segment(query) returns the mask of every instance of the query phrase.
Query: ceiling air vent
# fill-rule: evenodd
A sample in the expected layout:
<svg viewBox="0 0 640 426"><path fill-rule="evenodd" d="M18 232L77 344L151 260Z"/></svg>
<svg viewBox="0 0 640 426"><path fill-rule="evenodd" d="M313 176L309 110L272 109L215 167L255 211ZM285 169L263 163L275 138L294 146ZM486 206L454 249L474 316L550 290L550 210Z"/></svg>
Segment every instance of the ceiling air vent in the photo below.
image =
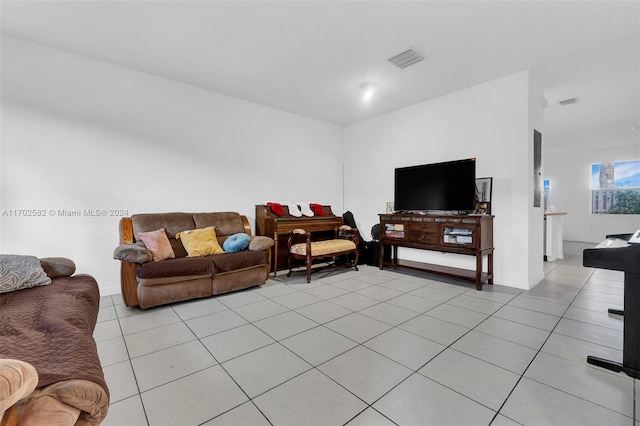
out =
<svg viewBox="0 0 640 426"><path fill-rule="evenodd" d="M565 106L577 103L579 102L579 98L574 98L571 98L559 101L558 104L561 106Z"/></svg>
<svg viewBox="0 0 640 426"><path fill-rule="evenodd" d="M412 49L409 49L387 60L399 68L403 69L420 61L424 60L424 56L418 52Z"/></svg>

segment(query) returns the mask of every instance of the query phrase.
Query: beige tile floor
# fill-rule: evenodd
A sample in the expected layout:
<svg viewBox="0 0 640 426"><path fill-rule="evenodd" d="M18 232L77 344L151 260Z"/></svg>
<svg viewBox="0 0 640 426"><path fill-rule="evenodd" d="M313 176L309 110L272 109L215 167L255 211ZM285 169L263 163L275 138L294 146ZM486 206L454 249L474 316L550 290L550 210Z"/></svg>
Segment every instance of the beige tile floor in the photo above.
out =
<svg viewBox="0 0 640 426"><path fill-rule="evenodd" d="M635 425L635 379L586 364L587 354L622 361L622 318L607 313L607 307L623 307L623 273L582 267L582 249L591 244L565 242L565 260L545 263L545 279L530 292L488 284L480 293L468 282L444 279L428 274L363 266L359 272L342 270L316 272L310 285L305 282L304 273L269 280L265 285L236 293L141 311L124 307L119 296L103 296L95 336L111 395L111 407L104 425L490 425Z"/></svg>

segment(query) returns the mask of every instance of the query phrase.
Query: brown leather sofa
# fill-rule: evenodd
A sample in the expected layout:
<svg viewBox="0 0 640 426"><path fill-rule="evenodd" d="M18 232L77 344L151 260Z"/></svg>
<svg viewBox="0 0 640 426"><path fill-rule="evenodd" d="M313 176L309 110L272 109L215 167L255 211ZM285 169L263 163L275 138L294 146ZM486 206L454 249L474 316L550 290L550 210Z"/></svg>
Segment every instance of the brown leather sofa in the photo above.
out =
<svg viewBox="0 0 640 426"><path fill-rule="evenodd" d="M154 306L216 295L243 289L262 284L267 280L269 274L272 239L267 237L252 237L249 223L247 217L234 212L189 213L188 212L138 214L122 218L120 222L120 245L114 252L114 259L121 260L121 287L123 300L126 306L138 306L144 309ZM189 257L181 240L176 238L176 234L189 230L203 229L214 226L218 243L222 247L227 239L236 234L244 233L251 237L248 249L235 252ZM152 260L152 255L140 239L140 234L164 228L175 257L157 261Z"/></svg>
<svg viewBox="0 0 640 426"><path fill-rule="evenodd" d="M51 279L51 283L0 293L0 424L37 425L61 426L66 425L99 425L106 416L109 406L109 390L106 383L93 336L99 310L100 296L96 280L88 274L71 275L75 272L75 265L70 261L65 262L63 272L50 269L45 265L52 259L56 263L63 258L41 259L45 272Z"/></svg>

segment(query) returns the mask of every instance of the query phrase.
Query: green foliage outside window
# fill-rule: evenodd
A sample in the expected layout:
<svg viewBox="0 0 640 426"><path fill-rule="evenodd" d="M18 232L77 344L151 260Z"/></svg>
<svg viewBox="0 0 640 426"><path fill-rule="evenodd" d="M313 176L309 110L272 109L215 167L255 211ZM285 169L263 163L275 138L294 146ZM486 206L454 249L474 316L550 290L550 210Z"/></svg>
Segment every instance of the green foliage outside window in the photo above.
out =
<svg viewBox="0 0 640 426"><path fill-rule="evenodd" d="M607 213L614 214L640 214L640 191L636 190L624 190L618 191L615 195L615 203Z"/></svg>

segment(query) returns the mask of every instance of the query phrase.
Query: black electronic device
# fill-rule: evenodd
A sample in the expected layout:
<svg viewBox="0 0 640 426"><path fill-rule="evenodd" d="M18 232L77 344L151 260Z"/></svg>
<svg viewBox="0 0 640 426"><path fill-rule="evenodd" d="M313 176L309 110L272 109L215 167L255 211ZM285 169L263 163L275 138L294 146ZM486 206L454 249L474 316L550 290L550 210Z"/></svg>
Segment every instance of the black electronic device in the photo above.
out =
<svg viewBox="0 0 640 426"><path fill-rule="evenodd" d="M397 168L395 170L394 209L400 212L428 213L433 212L440 214L444 212L450 212L458 214L470 213L475 211L476 194L475 177L476 165L475 158Z"/></svg>

